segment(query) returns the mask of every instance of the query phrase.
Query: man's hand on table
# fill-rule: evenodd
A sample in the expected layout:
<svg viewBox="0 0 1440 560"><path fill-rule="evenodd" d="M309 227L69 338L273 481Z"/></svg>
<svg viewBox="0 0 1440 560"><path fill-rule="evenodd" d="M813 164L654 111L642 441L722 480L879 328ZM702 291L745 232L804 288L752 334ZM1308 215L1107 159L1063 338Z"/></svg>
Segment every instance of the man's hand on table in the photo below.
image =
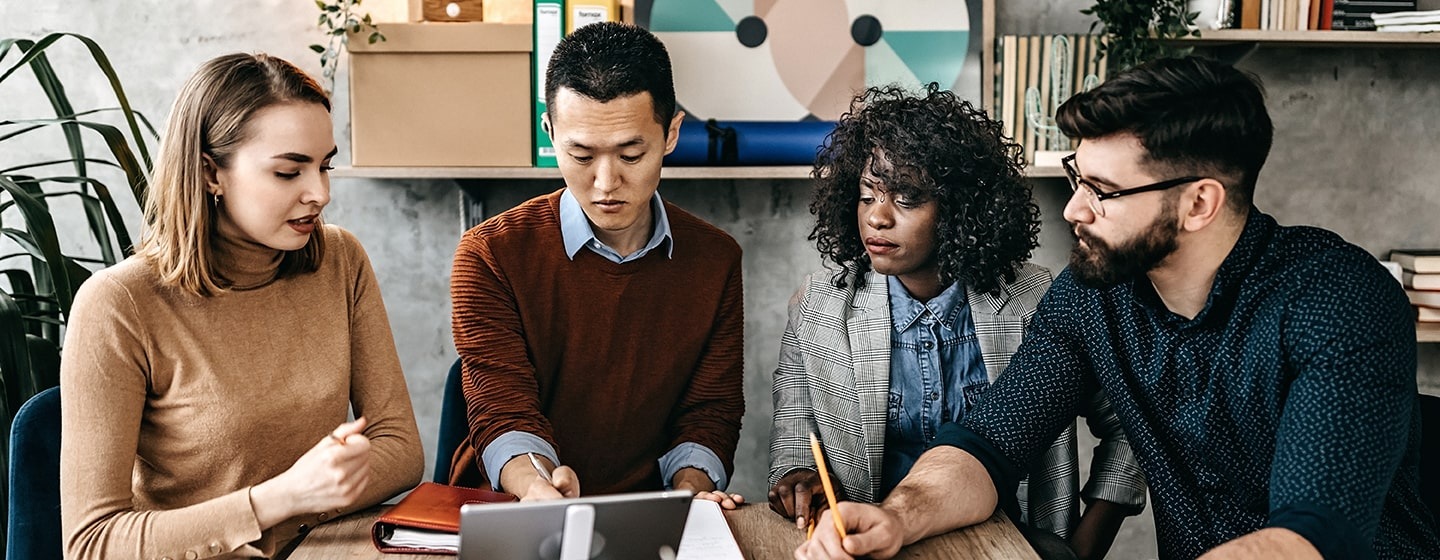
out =
<svg viewBox="0 0 1440 560"><path fill-rule="evenodd" d="M519 455L506 462L501 471L501 484L505 491L515 494L521 501L533 501L580 497L580 485L577 474L568 466L554 467L549 460L543 457L538 458L544 467L551 470L550 481L546 481L535 468L527 455Z"/></svg>
<svg viewBox="0 0 1440 560"><path fill-rule="evenodd" d="M718 503L723 509L732 510L745 502L741 495L728 493L716 490L713 482L705 471L692 467L685 467L678 470L672 478L672 488L679 490L689 490L694 494L694 498L712 501Z"/></svg>

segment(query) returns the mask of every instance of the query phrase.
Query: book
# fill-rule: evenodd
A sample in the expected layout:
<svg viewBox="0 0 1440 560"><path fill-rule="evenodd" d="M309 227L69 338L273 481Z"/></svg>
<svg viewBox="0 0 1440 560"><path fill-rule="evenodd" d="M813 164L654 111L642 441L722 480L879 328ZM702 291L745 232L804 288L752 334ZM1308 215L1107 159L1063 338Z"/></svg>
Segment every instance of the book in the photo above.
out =
<svg viewBox="0 0 1440 560"><path fill-rule="evenodd" d="M381 553L457 554L459 545L460 507L466 504L512 502L517 500L514 495L481 489L455 487L432 482L423 482L400 501L380 516L372 526L372 542Z"/></svg>
<svg viewBox="0 0 1440 560"><path fill-rule="evenodd" d="M1440 323L1440 309L1429 308L1425 307L1417 307L1417 321L1423 323Z"/></svg>
<svg viewBox="0 0 1440 560"><path fill-rule="evenodd" d="M1373 14L1372 19L1378 25L1409 23L1435 23L1440 22L1440 10L1403 12Z"/></svg>
<svg viewBox="0 0 1440 560"><path fill-rule="evenodd" d="M1424 290L1406 289L1405 291L1409 299L1411 304L1420 307L1427 307L1436 309L1440 309L1440 291L1430 291Z"/></svg>
<svg viewBox="0 0 1440 560"><path fill-rule="evenodd" d="M1418 274L1410 272L1404 272L1402 275L1402 283L1404 287L1419 290L1440 290L1440 274Z"/></svg>
<svg viewBox="0 0 1440 560"><path fill-rule="evenodd" d="M1396 24L1388 25L1377 25L1376 30L1382 32L1427 32L1440 31L1440 22L1435 23Z"/></svg>
<svg viewBox="0 0 1440 560"><path fill-rule="evenodd" d="M1406 270L1417 273L1440 273L1440 249L1398 249L1391 251L1389 260L1397 262Z"/></svg>

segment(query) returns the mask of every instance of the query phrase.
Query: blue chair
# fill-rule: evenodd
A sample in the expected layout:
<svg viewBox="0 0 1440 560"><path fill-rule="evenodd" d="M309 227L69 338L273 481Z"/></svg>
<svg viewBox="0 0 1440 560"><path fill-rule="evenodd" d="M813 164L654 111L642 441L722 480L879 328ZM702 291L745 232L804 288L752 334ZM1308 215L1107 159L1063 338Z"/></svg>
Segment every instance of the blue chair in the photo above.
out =
<svg viewBox="0 0 1440 560"><path fill-rule="evenodd" d="M61 416L59 387L53 387L35 395L18 410L11 428L9 454L9 513L6 558L34 560L61 560L63 548L60 509L60 462Z"/></svg>
<svg viewBox="0 0 1440 560"><path fill-rule="evenodd" d="M449 484L451 461L460 444L465 440L469 432L465 402L461 384L461 360L457 359L450 368L443 393L437 441L437 448L433 481L444 484Z"/></svg>

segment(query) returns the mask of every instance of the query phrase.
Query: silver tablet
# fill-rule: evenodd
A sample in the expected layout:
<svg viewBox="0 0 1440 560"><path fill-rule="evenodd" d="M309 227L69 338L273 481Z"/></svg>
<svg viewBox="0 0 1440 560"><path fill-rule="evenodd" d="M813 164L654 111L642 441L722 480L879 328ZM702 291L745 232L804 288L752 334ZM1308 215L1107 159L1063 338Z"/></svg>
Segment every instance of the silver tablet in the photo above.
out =
<svg viewBox="0 0 1440 560"><path fill-rule="evenodd" d="M459 560L673 560L680 544L693 495L687 491L671 491L623 494L537 502L481 504L469 504L461 507Z"/></svg>

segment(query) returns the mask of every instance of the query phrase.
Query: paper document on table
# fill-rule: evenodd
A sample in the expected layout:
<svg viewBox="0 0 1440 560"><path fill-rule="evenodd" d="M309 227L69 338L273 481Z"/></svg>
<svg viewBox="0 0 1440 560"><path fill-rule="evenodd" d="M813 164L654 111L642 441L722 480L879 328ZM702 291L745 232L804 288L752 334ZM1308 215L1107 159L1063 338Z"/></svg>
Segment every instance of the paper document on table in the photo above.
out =
<svg viewBox="0 0 1440 560"><path fill-rule="evenodd" d="M676 560L743 560L743 555L718 503L707 500L693 500L690 509Z"/></svg>

